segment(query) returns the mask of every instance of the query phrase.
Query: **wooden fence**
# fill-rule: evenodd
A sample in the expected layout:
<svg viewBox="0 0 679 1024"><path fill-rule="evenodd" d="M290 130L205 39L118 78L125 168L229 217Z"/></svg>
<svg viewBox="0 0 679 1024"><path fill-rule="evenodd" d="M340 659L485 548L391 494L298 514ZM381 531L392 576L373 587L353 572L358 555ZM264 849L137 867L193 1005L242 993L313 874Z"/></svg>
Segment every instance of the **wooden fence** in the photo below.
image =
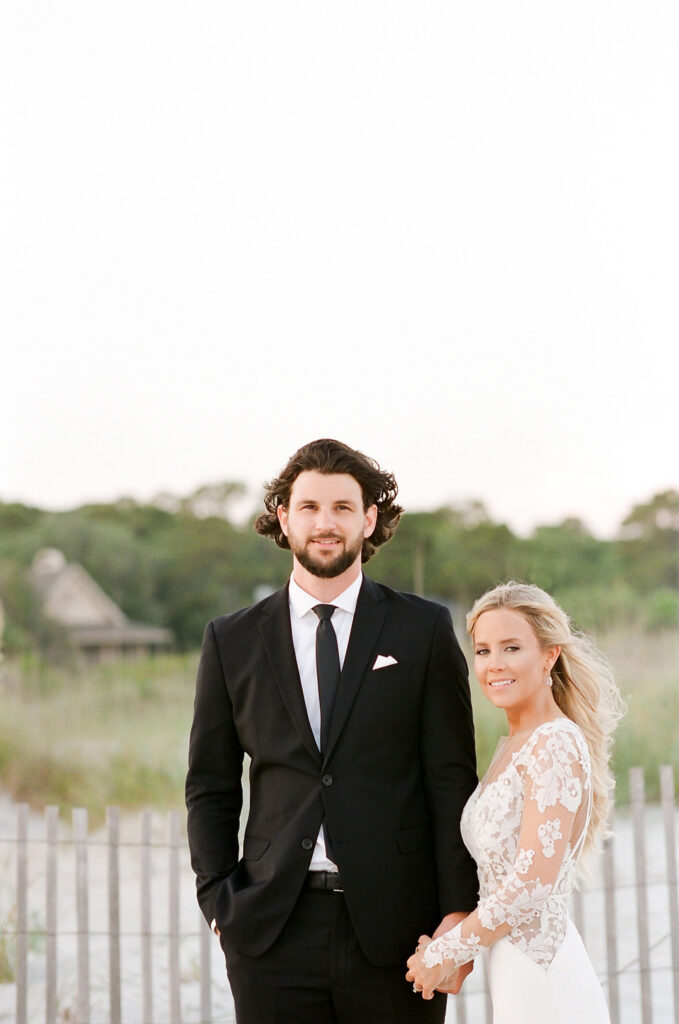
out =
<svg viewBox="0 0 679 1024"><path fill-rule="evenodd" d="M197 910L183 827L183 816L173 811L164 820L150 812L122 819L117 808L108 808L105 829L89 834L87 811L74 809L70 829L51 806L42 817L31 814L25 804L10 807L11 820L0 826L0 1022L66 1024L230 1024L235 1020L219 945ZM677 896L676 811L672 768L661 767L661 806L645 804L642 769L631 769L631 806L616 815L616 836L606 844L591 881L574 895L571 909L604 986L613 1024L667 1024L679 1020L679 916ZM491 1009L482 967L476 968L459 998L449 1000L448 1022L491 1021Z"/></svg>

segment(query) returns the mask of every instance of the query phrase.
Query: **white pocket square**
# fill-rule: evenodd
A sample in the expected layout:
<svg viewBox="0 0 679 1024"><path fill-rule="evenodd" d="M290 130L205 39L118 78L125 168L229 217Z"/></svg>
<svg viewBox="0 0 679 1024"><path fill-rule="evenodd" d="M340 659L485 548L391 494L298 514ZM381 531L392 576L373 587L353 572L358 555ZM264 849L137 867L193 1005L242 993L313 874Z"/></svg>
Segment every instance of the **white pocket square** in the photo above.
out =
<svg viewBox="0 0 679 1024"><path fill-rule="evenodd" d="M392 665L397 664L397 660L392 655L387 656L379 654L376 658L375 662L373 666L373 670L375 670L386 667Z"/></svg>

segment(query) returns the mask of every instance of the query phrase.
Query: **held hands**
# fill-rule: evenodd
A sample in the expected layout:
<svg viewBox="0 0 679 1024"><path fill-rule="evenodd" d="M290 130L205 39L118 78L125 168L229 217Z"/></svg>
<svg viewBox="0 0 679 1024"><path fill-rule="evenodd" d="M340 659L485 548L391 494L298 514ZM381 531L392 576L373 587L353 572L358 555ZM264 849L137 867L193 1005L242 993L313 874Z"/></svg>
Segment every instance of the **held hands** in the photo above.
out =
<svg viewBox="0 0 679 1024"><path fill-rule="evenodd" d="M426 948L432 940L430 936L424 935L419 938L418 945L414 954L407 961L408 971L405 976L406 980L413 983L413 991L421 993L423 998L429 1000L433 998L434 990L445 989L448 982L452 980L459 970L449 962L429 968L425 966L423 956Z"/></svg>
<svg viewBox="0 0 679 1024"><path fill-rule="evenodd" d="M472 971L474 966L473 960L472 960L458 968L456 973L450 972L448 986L444 988L440 988L437 990L450 994L458 994L464 981ZM445 916L433 934L433 938L435 939L453 928L468 916L467 912L453 912Z"/></svg>
<svg viewBox="0 0 679 1024"><path fill-rule="evenodd" d="M448 994L456 995L460 992L463 983L468 975L472 972L474 966L473 961L469 962L457 968L457 970L450 973L444 987L439 986L436 990Z"/></svg>
<svg viewBox="0 0 679 1024"><path fill-rule="evenodd" d="M434 991L453 994L458 994L465 979L473 969L473 961L458 967L450 961L445 961L439 965L429 968L424 964L423 957L424 950L432 940L428 935L422 935L419 940L416 951L407 961L408 970L406 980L412 982L414 991L421 992L424 999L432 999ZM455 912L445 916L432 937L437 938L454 927L468 915L463 912Z"/></svg>

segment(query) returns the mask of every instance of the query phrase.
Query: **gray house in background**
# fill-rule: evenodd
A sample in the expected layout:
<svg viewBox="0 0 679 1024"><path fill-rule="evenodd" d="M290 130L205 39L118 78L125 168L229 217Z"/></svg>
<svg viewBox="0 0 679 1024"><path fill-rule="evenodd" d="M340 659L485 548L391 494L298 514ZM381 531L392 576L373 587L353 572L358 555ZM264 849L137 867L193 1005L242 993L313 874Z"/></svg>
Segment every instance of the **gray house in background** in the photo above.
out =
<svg viewBox="0 0 679 1024"><path fill-rule="evenodd" d="M67 562L62 552L53 548L39 550L34 558L30 572L31 582L41 601L44 614L65 628L74 647L88 656L103 659L122 654L143 653L167 649L173 642L173 634L168 629L132 622L80 565Z"/></svg>

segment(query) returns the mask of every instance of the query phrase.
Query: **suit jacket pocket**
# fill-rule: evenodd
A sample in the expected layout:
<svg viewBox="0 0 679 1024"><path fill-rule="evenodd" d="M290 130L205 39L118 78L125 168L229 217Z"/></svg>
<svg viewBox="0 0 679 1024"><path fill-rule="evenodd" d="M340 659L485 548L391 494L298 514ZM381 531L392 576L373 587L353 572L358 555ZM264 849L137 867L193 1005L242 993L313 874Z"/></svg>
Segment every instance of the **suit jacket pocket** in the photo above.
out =
<svg viewBox="0 0 679 1024"><path fill-rule="evenodd" d="M425 849L431 846L431 831L428 823L424 822L399 830L398 835L398 843L400 851L405 854L414 852L421 849Z"/></svg>
<svg viewBox="0 0 679 1024"><path fill-rule="evenodd" d="M244 835L243 850L243 859L248 860L256 860L260 859L270 844L270 840L248 835Z"/></svg>
<svg viewBox="0 0 679 1024"><path fill-rule="evenodd" d="M390 676L396 676L402 673L408 674L411 669L410 663L406 658L399 657L397 661L388 665L383 665L377 669L373 667L369 674L376 681L382 680L384 681L388 680Z"/></svg>

